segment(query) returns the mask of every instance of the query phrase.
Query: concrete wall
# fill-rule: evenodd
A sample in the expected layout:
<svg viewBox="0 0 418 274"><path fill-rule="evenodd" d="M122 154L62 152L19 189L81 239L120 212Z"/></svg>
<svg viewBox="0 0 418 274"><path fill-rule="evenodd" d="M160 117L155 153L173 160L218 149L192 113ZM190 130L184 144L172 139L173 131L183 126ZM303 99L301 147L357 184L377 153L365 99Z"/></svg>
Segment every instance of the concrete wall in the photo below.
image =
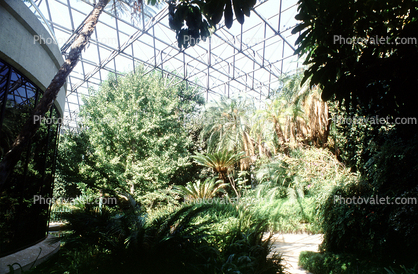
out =
<svg viewBox="0 0 418 274"><path fill-rule="evenodd" d="M0 0L0 58L10 64L40 88L45 91L54 76L64 61L60 52L58 45L51 43L42 43L34 37L42 37L48 42L53 41L49 33L38 19L28 7L20 0ZM55 105L63 116L65 103L66 87L64 86L60 91L55 102Z"/></svg>

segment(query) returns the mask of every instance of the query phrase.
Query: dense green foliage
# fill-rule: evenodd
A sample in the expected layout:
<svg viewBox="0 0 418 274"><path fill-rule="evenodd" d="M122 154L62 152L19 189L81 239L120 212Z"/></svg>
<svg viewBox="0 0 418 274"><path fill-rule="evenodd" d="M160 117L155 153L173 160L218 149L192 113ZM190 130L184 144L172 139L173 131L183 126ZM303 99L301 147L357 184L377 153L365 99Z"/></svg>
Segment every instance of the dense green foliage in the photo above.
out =
<svg viewBox="0 0 418 274"><path fill-rule="evenodd" d="M72 273L113 273L117 272L138 273L270 273L283 273L279 257L266 258L269 251L269 240L263 240L264 223L252 220L240 209L232 210L228 208L230 212L234 211L236 221L224 218L213 224L214 220L212 216L216 210L208 206L185 206L170 212L161 212L152 218L146 218L143 213L137 208L132 207L123 211L109 209L105 207L100 211L96 208L88 207L78 212L74 212L66 216L72 228L72 232L63 238L65 244L60 253L49 265L43 265L34 269L34 273L43 273L52 268L57 273L68 271ZM228 226L225 231L218 231L213 227L223 223Z"/></svg>
<svg viewBox="0 0 418 274"><path fill-rule="evenodd" d="M352 173L337 160L331 152L325 149L315 148L299 149L294 150L288 155L283 154L277 156L272 160L265 159L266 162L260 164L255 173L258 184L254 190L247 192L245 196L251 197L257 201L252 207L254 214L260 218L266 218L270 226L274 231L289 232L306 232L317 233L322 231L320 224L321 218L320 210L322 206L327 200L333 189L339 184L357 181L357 175Z"/></svg>
<svg viewBox="0 0 418 274"><path fill-rule="evenodd" d="M300 263L313 273L415 273L418 243L418 168L417 101L418 15L417 0L361 1L300 0L297 19L302 21L292 32L300 32L297 52L306 55L304 78L299 74L284 78L281 90L271 96L264 106L257 108L252 100L240 97L224 98L207 104L201 113L197 110L203 101L196 90L189 89L185 82L173 86L170 77L162 77L155 72L145 74L142 68L121 78L111 76L85 103L80 115L84 119L79 133L65 133L60 146L57 196L84 194L86 198L104 193L118 196L118 206L54 205L55 208L71 208L74 213L62 215L70 224L71 231L63 238L65 245L54 261L35 270L39 272L47 271L85 273L99 272L180 273L283 273L283 265L279 257L269 257L269 238L265 239L265 231L325 233L319 253L307 252L300 255ZM241 25L256 1L212 0L208 1L169 1L169 24L176 32L179 47L183 48L209 36L223 17L228 28L232 26L233 12ZM411 118L412 125L391 123L396 118ZM340 202L355 198L363 198L362 203ZM372 123L378 116L385 117L385 122ZM326 104L318 99L321 92L324 100L333 102ZM221 181L211 177L216 173ZM330 122L330 113L336 118ZM397 204L399 200L411 203Z"/></svg>
<svg viewBox="0 0 418 274"><path fill-rule="evenodd" d="M310 85L318 85L323 91L321 96L325 101L334 97L340 101L345 100L347 111L350 104L353 109L357 104L370 115L401 117L417 117L418 85L417 79L418 37L418 17L417 0L402 1L398 0L382 1L376 0L364 2L360 1L302 0L299 3L299 12L295 19L303 21L293 29L293 33L302 32L297 40L298 48L297 52L307 54L304 64L309 66L305 74L305 81L311 76Z"/></svg>
<svg viewBox="0 0 418 274"><path fill-rule="evenodd" d="M414 274L418 273L417 269L418 265L411 267L406 267L403 265L395 264L395 266L387 267L383 267L367 258L353 256L355 255L347 254L324 253L308 252L305 251L300 253L299 263L303 268L309 271L313 274L321 274L325 273L334 274L407 274Z"/></svg>
<svg viewBox="0 0 418 274"><path fill-rule="evenodd" d="M138 67L136 74L129 74L122 78L117 79L113 77L106 81L97 92L86 100L80 114L83 120L81 132L75 134L69 133L63 136L60 146L60 177L67 182L84 183L91 187L116 191L129 192L135 197L149 195L158 190L166 188L172 184L179 184L191 179L196 175L190 173L193 168L189 155L193 146L190 134L191 129L187 127L186 121L197 109L198 105L202 103L202 98L183 83L174 86L170 85L170 78L163 78L160 74L154 73L143 75L144 71Z"/></svg>
<svg viewBox="0 0 418 274"><path fill-rule="evenodd" d="M308 256L305 266L315 273L355 273L359 270L369 274L365 261L370 260L380 265L403 264L412 267L418 255L417 222L418 206L416 202L418 186L417 137L418 98L417 63L418 54L417 33L418 16L417 1L337 1L309 0L299 2L299 14L295 17L302 22L292 31L301 33L297 41L299 53L306 54L305 65L309 66L305 72L304 82L310 78L310 84L320 86L323 100L339 101L330 103L333 116L331 131L336 156L353 171L359 171L360 176L357 182L341 183L330 192L326 200L320 207L320 221L324 234L322 249L325 253ZM350 199L354 197L367 199L379 197L384 199L385 203L346 204L339 202L337 198ZM401 199L408 200L410 204L395 204ZM344 259L338 260L338 254L346 254ZM354 261L349 258L362 258L360 263ZM340 270L343 266L347 268L346 272Z"/></svg>
<svg viewBox="0 0 418 274"><path fill-rule="evenodd" d="M418 241L417 235L418 223L418 207L417 203L418 191L416 184L418 180L417 174L418 162L416 156L418 152L418 144L416 139L409 142L396 141L392 136L382 147L367 163L365 176L359 183L343 184L332 192L322 209L324 236L323 250L335 252L348 252L359 255L364 255L375 260L391 261L396 260L406 263L410 263L416 260ZM375 197L383 198L385 202L355 204L345 204L335 200L336 196L344 198L360 197L367 198Z"/></svg>
<svg viewBox="0 0 418 274"><path fill-rule="evenodd" d="M268 100L265 106L257 108L253 101L241 97L221 99L206 105L200 114L196 109L201 100L185 86L165 87L166 79L151 73L144 77L132 73L123 79L110 78L96 94L87 101L82 116L89 119L80 133L65 136L60 155L71 164L62 164L60 178L76 184L85 194L97 188L109 193L132 194L143 206L140 211L128 212L126 202L122 212L95 212L106 221L93 224L97 229L86 235L92 242L85 253L71 247L71 237L75 236L77 241L88 243L78 236L79 230L69 236L60 260L71 259L81 265L71 266L60 261L61 266L92 270L85 263L92 258L98 262L105 261L106 269L128 269L132 267L165 271L164 267L171 266L170 271L194 271L198 268L204 269L202 273L263 273L274 269L272 260L267 260L268 242L261 239L264 231L325 233L320 253L306 253L301 256L301 263L314 273L370 273L382 271L385 266L389 272L402 264L411 270L416 256L418 220L417 205L371 204L352 204L336 203L335 198L388 196L391 203L397 198L418 197L417 140L412 131L405 134L407 126L401 127L388 123L378 124L367 123L349 124L336 120L330 121L330 114L338 118L371 118L375 114L389 113L398 115L407 113L408 106L399 107L395 112L387 112L387 104L377 108L378 102L371 97L361 97L353 90L354 101L340 96L341 102L327 104L319 100L320 89L309 89L306 84L299 89L301 74L283 78L283 89ZM312 66L306 76L312 74L312 83L319 83ZM112 235L115 222L126 230ZM319 62L315 53L310 53L309 62ZM218 175L223 182L215 182L214 176ZM117 260L106 260L112 253ZM138 254L147 261L137 260ZM368 81L355 83L359 87ZM301 14L308 8L302 6ZM197 168L197 164L207 168Z"/></svg>

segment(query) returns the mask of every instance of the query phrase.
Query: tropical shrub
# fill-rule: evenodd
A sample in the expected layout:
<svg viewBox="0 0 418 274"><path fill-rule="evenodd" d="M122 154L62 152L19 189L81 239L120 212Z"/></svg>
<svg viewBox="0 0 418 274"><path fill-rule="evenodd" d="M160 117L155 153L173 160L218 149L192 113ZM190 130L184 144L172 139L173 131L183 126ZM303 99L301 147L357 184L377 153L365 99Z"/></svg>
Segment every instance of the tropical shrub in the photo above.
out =
<svg viewBox="0 0 418 274"><path fill-rule="evenodd" d="M304 251L300 253L299 260L299 264L305 269L314 274L332 273L339 274L352 274L356 273L361 274L383 273L381 268L378 268L369 261L363 262L358 259L352 255L344 254L322 253L312 252L308 251Z"/></svg>
<svg viewBox="0 0 418 274"><path fill-rule="evenodd" d="M240 202L247 203L250 211L260 219L265 219L270 229L275 231L295 233L300 232L318 233L322 231L320 223L320 210L322 206L327 200L334 187L340 183L355 182L357 178L356 174L351 174L350 171L341 164L329 150L320 148L298 148L289 151L288 155L284 154L276 155L273 161L261 158L255 169L255 177L257 183L253 189L245 190Z"/></svg>

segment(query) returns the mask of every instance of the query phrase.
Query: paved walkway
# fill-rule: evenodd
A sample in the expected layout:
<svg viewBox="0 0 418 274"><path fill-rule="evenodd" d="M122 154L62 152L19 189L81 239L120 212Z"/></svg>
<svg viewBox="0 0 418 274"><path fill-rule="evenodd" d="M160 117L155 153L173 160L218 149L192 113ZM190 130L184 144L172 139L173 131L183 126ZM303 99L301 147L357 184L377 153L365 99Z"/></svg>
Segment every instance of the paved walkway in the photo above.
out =
<svg viewBox="0 0 418 274"><path fill-rule="evenodd" d="M14 273L21 273L21 267L23 271L27 271L31 268L45 261L59 250L60 244L59 242L52 244L48 243L50 239L55 238L51 235L47 235L49 236L44 240L39 243L17 252L7 256L0 258L0 274L10 273L8 265L13 265Z"/></svg>
<svg viewBox="0 0 418 274"><path fill-rule="evenodd" d="M322 243L323 236L320 234L311 235L307 234L274 234L272 237L273 244L271 253L282 253L287 272L291 274L308 274L309 272L305 270L298 266L298 261L299 255L301 251L318 251L318 245Z"/></svg>

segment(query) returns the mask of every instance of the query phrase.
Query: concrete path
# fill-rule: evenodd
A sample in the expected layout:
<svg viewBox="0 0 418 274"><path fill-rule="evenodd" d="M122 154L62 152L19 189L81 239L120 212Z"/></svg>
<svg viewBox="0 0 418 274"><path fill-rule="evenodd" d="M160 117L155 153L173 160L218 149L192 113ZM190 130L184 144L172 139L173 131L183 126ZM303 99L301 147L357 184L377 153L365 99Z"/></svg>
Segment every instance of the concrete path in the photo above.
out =
<svg viewBox="0 0 418 274"><path fill-rule="evenodd" d="M285 261L286 271L291 274L308 274L309 272L305 270L298 266L298 261L299 255L301 251L318 251L318 247L322 242L323 238L323 234L308 235L310 234L274 234L272 237L273 244L271 253L282 253Z"/></svg>
<svg viewBox="0 0 418 274"><path fill-rule="evenodd" d="M50 239L55 238L51 235L47 235L49 236L44 240L39 243L22 250L10 255L0 258L0 274L10 273L8 264L9 265L13 266L14 273L21 273L21 270L26 271L35 266L45 261L59 250L60 242L52 244L48 243Z"/></svg>

